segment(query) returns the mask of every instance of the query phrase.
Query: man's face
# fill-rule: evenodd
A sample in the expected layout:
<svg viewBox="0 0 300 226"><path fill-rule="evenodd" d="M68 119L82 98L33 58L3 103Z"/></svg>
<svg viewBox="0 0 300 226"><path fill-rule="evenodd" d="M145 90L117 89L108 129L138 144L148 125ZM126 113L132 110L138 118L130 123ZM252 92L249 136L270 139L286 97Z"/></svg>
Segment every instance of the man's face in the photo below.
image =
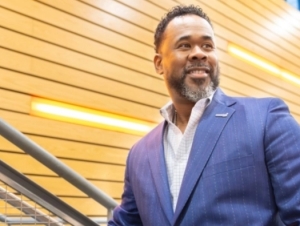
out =
<svg viewBox="0 0 300 226"><path fill-rule="evenodd" d="M195 15L186 15L184 16L177 17L170 21L164 32L162 41L159 50L154 59L156 70L159 74L163 74L166 84L173 101L187 101L196 102L200 99L210 96L213 91L218 87L219 81L219 71L218 60L216 55L214 35L211 27L207 21L200 17Z"/></svg>

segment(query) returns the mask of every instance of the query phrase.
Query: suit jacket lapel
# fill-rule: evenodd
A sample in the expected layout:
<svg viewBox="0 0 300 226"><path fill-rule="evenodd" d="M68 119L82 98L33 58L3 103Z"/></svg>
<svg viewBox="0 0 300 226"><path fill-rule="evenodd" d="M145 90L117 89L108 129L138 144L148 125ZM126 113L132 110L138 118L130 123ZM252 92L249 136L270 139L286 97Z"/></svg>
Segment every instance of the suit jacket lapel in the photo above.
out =
<svg viewBox="0 0 300 226"><path fill-rule="evenodd" d="M164 154L163 141L163 136L166 123L161 123L156 129L157 131L149 140L147 147L148 158L150 163L151 170L159 200L166 216L170 223L170 225L174 214L172 206L171 198L166 167Z"/></svg>
<svg viewBox="0 0 300 226"><path fill-rule="evenodd" d="M207 108L202 116L195 133L194 139L192 147L187 165L182 183L180 192L174 216L173 221L174 225L183 209L191 194L194 188L201 176L203 171L222 132L226 124L232 115L236 111L232 108L227 106L234 104L231 98L224 96L222 92L218 90L215 95L211 103ZM224 101L223 98L227 98L227 101Z"/></svg>

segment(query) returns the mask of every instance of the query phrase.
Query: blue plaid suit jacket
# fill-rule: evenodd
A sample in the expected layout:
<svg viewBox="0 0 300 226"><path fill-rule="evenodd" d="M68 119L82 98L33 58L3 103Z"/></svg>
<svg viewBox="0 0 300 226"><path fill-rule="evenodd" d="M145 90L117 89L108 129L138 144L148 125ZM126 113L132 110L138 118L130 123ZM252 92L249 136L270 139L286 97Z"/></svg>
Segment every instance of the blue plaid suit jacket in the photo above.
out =
<svg viewBox="0 0 300 226"><path fill-rule="evenodd" d="M281 100L274 98L235 98L227 96L218 88L211 103L205 111L198 125L194 139L191 152L183 180L175 212L173 212L164 156L163 141L163 133L166 122L161 124L137 143L130 152L127 162L124 191L121 205L114 210L113 217L108 225L113 226L118 225L135 226L139 225L150 226L218 226L222 225L227 226L269 226L280 225L279 218L287 225L300 225L300 127L290 114L287 107Z"/></svg>

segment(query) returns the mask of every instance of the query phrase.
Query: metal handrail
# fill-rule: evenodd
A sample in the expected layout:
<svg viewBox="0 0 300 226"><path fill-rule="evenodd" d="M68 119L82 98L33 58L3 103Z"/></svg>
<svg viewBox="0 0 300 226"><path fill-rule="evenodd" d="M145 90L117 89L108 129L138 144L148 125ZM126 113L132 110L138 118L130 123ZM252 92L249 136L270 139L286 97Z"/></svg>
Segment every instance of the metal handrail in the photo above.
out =
<svg viewBox="0 0 300 226"><path fill-rule="evenodd" d="M39 207L35 208L30 208L26 200L22 199L20 201L19 196L21 195L26 197L30 200L38 204L44 208L64 221L69 223L74 226L98 226L98 224L69 205L31 180L2 161L0 159L0 179L4 184L18 192L15 197L8 194L11 192L8 189L2 190L2 200L9 204L33 219L39 222L39 224L54 225L55 219L51 217L51 219L45 221L41 218L40 214ZM12 225L9 212L7 216L2 215L2 219L0 217L0 221L4 218L4 222L8 223L8 225ZM23 215L20 215L19 220L19 225L25 225ZM17 201L21 204L17 208ZM51 215L47 214L48 218ZM18 216L14 214L13 216ZM44 219L47 217L45 215Z"/></svg>
<svg viewBox="0 0 300 226"><path fill-rule="evenodd" d="M35 143L19 131L14 128L2 119L0 119L0 134L9 141L37 160L76 187L102 205L108 210L107 217L110 218L113 210L118 204L115 200L101 190L78 173L68 166L59 160L53 155Z"/></svg>

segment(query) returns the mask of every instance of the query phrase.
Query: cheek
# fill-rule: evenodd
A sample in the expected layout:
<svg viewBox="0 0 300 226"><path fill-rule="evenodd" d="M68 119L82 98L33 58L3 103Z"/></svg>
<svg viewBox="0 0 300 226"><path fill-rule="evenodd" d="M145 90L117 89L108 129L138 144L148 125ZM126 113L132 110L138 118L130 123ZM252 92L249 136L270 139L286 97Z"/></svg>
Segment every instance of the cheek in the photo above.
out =
<svg viewBox="0 0 300 226"><path fill-rule="evenodd" d="M169 75L173 75L182 74L183 71L186 66L186 56L183 54L179 54L173 53L171 54L166 55L162 58L164 59L162 63L164 72L167 76Z"/></svg>
<svg viewBox="0 0 300 226"><path fill-rule="evenodd" d="M218 59L215 53L213 54L211 54L208 59L210 64L211 64L211 66L215 68L218 64Z"/></svg>
<svg viewBox="0 0 300 226"><path fill-rule="evenodd" d="M172 57L174 56L169 56L164 59L168 59L163 62L163 63L164 70L167 71L165 70L171 71L175 69L178 65L176 58Z"/></svg>
<svg viewBox="0 0 300 226"><path fill-rule="evenodd" d="M185 56L181 55L177 56L175 56L172 61L172 65L171 65L174 70L176 69L177 71L181 73L187 65L186 66L187 61L185 60L186 58Z"/></svg>

